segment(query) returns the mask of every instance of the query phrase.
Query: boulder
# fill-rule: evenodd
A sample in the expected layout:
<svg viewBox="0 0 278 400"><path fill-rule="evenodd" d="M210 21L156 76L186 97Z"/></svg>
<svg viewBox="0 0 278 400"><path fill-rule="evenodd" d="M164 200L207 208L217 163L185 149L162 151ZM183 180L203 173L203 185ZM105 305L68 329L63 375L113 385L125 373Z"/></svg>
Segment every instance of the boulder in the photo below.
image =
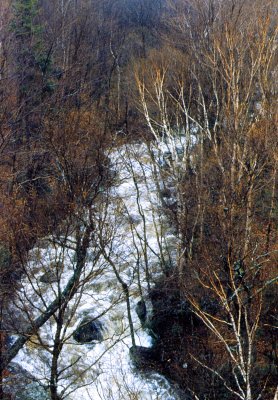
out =
<svg viewBox="0 0 278 400"><path fill-rule="evenodd" d="M102 341L103 339L102 329L103 330L102 324L100 321L91 319L87 317L83 319L77 329L74 331L73 336L74 340L81 344L90 343L96 341Z"/></svg>
<svg viewBox="0 0 278 400"><path fill-rule="evenodd" d="M160 362L160 355L158 349L155 347L147 348L149 347L137 346L132 346L129 351L130 352L130 356L136 368L154 368L156 364Z"/></svg>
<svg viewBox="0 0 278 400"><path fill-rule="evenodd" d="M142 298L137 304L135 308L135 310L142 325L143 326L145 324L147 316L147 310L146 305L144 300Z"/></svg>

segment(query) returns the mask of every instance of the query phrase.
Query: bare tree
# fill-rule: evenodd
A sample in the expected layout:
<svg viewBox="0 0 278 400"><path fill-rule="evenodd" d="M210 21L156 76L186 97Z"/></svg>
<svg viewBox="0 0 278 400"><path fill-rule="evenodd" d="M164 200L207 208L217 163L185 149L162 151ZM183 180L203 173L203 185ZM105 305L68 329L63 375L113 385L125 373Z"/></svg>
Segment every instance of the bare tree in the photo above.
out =
<svg viewBox="0 0 278 400"><path fill-rule="evenodd" d="M185 51L177 49L174 66L170 61L167 49L157 54L153 54L150 59L137 67L136 74L141 109L154 142L165 149L163 169L156 161L158 174L156 180L174 186L173 196L177 201L172 218L176 223L178 240L176 265L180 278L181 289L193 310L222 345L222 351L229 359L234 382L229 382L220 372L217 366L209 365L193 353L194 360L214 372L230 392L242 399L260 398L265 389L265 377L261 377L260 386L254 380L257 349L257 336L262 323L261 313L265 306L262 295L265 288L278 280L275 271L276 260L275 234L272 238L272 247L265 253L265 245L269 242L264 224L257 218L264 193L264 179L268 175L272 190L264 199L267 203L266 222L273 209L273 184L275 187L277 141L274 134L273 91L271 85L274 63L276 33L267 12L260 9L258 4L236 4L232 7L220 3L215 5L214 14L209 22L208 5L193 4L196 14L184 12L177 27L188 37ZM202 298L208 291L217 305L213 313L202 304ZM177 150L182 131L183 139L180 151ZM244 20L247 12L251 14L248 23ZM205 22L197 26L198 17Z"/></svg>

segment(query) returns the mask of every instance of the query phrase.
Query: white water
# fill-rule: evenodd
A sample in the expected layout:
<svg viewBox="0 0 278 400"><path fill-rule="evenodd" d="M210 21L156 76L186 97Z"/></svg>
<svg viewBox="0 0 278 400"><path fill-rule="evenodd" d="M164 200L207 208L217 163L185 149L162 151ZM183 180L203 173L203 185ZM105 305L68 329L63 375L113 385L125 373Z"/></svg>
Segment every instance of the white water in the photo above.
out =
<svg viewBox="0 0 278 400"><path fill-rule="evenodd" d="M155 373L142 376L132 366L128 350L132 346L127 318L126 303L121 288L110 265L101 257L95 264L93 254L96 249L91 249L83 278L90 278L80 292L73 298L68 307L67 323L63 348L59 360L59 370L65 369L60 378L59 387L61 393L69 399L80 400L173 400L178 398L173 389L166 379ZM139 320L134 310L137 303L141 298L138 286L138 278L135 267L139 264L143 294L147 295L146 270L146 258L151 277L160 276L159 262L161 246L170 249L173 236L167 234L167 229L159 213L157 193L153 179L153 171L144 145L133 145L112 154L111 158L115 168L119 173L118 186L111 191L110 198L109 211L105 219L105 232L109 237L110 255L124 281L128 284L131 295L132 317L136 334L136 345L148 347L152 345L151 337L141 329ZM58 289L57 283L46 284L39 281L43 270L47 271L51 262L62 259L64 267L61 276L60 290L62 290L73 272L74 260L74 251L50 244L46 238L43 248L37 247L31 254L28 266L31 279L22 283L21 300L24 305L32 301L33 318L37 315L56 297ZM49 365L51 357L49 350L53 344L56 326L53 318L40 329L40 345L37 338L20 351L15 361L46 385L49 383L50 371ZM98 318L104 325L104 340L100 343L81 345L75 342L71 335L86 314ZM138 192L134 183L134 178L138 184ZM168 249L164 256L169 257Z"/></svg>

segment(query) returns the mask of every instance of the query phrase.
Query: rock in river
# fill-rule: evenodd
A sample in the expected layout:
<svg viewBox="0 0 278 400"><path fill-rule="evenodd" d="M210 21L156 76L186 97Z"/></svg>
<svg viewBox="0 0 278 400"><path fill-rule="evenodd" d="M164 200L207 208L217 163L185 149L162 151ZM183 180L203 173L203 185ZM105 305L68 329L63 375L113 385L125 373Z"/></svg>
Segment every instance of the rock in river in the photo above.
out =
<svg viewBox="0 0 278 400"><path fill-rule="evenodd" d="M89 343L95 341L102 341L103 339L102 328L103 330L102 324L99 320L95 320L87 317L83 319L78 327L73 334L73 337L75 341L82 344Z"/></svg>

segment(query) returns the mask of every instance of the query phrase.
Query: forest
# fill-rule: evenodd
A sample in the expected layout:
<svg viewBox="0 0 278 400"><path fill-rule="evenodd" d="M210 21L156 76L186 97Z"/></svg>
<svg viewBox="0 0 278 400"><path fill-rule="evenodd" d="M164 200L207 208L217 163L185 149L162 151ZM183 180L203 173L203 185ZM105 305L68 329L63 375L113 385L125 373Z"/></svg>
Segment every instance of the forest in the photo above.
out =
<svg viewBox="0 0 278 400"><path fill-rule="evenodd" d="M278 400L278 312L278 206L277 177L278 155L277 114L277 2L270 0L0 0L0 400Z"/></svg>

